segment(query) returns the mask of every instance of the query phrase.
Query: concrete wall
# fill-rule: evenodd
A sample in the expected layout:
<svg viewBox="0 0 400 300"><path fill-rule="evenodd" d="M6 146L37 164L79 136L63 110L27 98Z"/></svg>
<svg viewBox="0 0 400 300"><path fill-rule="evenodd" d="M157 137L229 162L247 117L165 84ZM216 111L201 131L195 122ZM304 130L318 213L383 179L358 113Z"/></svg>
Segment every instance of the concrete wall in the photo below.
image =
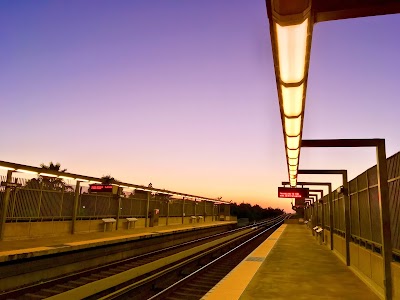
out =
<svg viewBox="0 0 400 300"><path fill-rule="evenodd" d="M330 231L326 229L324 231L324 244L325 244L330 247L331 243L330 236Z"/></svg>
<svg viewBox="0 0 400 300"><path fill-rule="evenodd" d="M21 239L35 237L45 236L66 235L71 232L72 221L58 221L56 222L36 222L6 223L4 231L4 240L8 240Z"/></svg>
<svg viewBox="0 0 400 300"><path fill-rule="evenodd" d="M351 242L350 245L350 264L353 270L358 276L361 279L369 286L382 296L384 295L384 284L383 259L379 254ZM400 263L396 262L392 262L393 297L394 300L400 300ZM345 259L345 239L335 234L334 235L334 249L336 254L344 261ZM327 229L326 233L329 239L329 232ZM326 245L330 246L329 241Z"/></svg>
<svg viewBox="0 0 400 300"><path fill-rule="evenodd" d="M47 236L61 236L71 234L72 221L48 221L46 222L26 222L6 223L4 235L4 240L10 240L32 238ZM102 220L76 220L76 233L102 232L104 229L104 224ZM208 216L204 219L200 219L192 220L191 216L184 217L184 224L190 224L209 223L213 221L212 216ZM132 222L129 230L133 230L136 228L145 228L145 218L138 218L134 225ZM120 218L118 225L118 230L128 230L128 221L124 218ZM168 225L177 225L182 224L182 217L170 217L168 221ZM166 226L166 217L159 217L159 226ZM108 223L106 230L107 231L116 229L116 224ZM230 217L229 221L235 221L236 217Z"/></svg>
<svg viewBox="0 0 400 300"><path fill-rule="evenodd" d="M400 263L394 262L393 261L391 265L392 269L392 278L393 288L393 300L400 300Z"/></svg>
<svg viewBox="0 0 400 300"><path fill-rule="evenodd" d="M345 260L346 258L346 248L345 239L335 234L333 236L333 243L334 249L341 259Z"/></svg>
<svg viewBox="0 0 400 300"><path fill-rule="evenodd" d="M355 270L358 274L360 278L364 280L365 282L379 293L384 294L383 272L383 261L381 256L365 248L353 243L350 243L350 264Z"/></svg>

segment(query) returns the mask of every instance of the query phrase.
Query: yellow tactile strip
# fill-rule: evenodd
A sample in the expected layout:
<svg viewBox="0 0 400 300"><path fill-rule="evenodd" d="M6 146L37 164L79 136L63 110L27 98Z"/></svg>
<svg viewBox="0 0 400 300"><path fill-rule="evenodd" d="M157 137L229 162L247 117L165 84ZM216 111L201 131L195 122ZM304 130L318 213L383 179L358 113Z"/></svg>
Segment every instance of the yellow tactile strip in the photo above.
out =
<svg viewBox="0 0 400 300"><path fill-rule="evenodd" d="M215 300L227 299L231 300L239 298L271 250L274 246L286 227L286 224L282 224L279 228L245 259L233 270L228 274L213 288L201 299L204 300ZM256 259L250 259L252 258L258 258Z"/></svg>

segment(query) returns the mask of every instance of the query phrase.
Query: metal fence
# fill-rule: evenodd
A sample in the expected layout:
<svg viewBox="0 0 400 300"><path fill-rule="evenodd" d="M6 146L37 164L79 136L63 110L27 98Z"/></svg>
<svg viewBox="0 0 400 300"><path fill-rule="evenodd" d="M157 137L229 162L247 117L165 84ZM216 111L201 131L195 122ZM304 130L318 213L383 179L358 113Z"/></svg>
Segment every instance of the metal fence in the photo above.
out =
<svg viewBox="0 0 400 300"><path fill-rule="evenodd" d="M351 235L353 240L368 248L375 249L379 252L382 243L381 230L379 201L378 188L377 167L373 166L349 182L350 218ZM400 253L400 151L387 159L387 163L388 177L391 224L392 246L395 251ZM333 214L334 216L333 229L335 233L344 236L345 232L345 228L344 203L343 196L336 191L332 192L333 202ZM330 229L328 195L323 197L325 222L326 228Z"/></svg>
<svg viewBox="0 0 400 300"><path fill-rule="evenodd" d="M77 219L98 219L108 217L116 217L120 209L119 217L146 217L147 209L147 205L149 205L149 211L159 209L159 217L172 217L197 215L198 216L207 216L215 215L216 211L214 203L210 201L196 201L173 198L161 194L150 195L149 200L146 192L139 191L136 193L124 193L121 195L88 193L87 187L81 187L79 193L79 198L77 214ZM18 183L22 186L11 190L7 212L6 221L11 222L43 221L48 220L71 220L73 215L75 194L75 185L68 182L51 183L42 181L35 178L31 179L13 178L12 182ZM3 200L5 188L0 186L0 206ZM1 181L6 181L6 176L0 176Z"/></svg>

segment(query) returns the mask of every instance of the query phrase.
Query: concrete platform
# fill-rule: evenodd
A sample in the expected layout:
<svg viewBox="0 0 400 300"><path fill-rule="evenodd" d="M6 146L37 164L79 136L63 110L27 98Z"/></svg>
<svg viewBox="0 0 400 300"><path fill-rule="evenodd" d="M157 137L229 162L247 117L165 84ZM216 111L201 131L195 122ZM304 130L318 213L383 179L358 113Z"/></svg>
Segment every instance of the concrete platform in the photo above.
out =
<svg viewBox="0 0 400 300"><path fill-rule="evenodd" d="M215 221L211 222L154 227L115 231L97 232L82 234L78 234L56 237L47 237L30 239L6 241L0 241L0 262L13 261L26 258L35 257L87 248L130 241L169 234L176 232L195 231L203 228L228 225L229 224L236 224L236 221Z"/></svg>
<svg viewBox="0 0 400 300"><path fill-rule="evenodd" d="M202 298L207 300L220 299L347 299L351 300L355 299L370 300L381 299L366 285L327 247L319 244L304 225L284 224L261 245L254 251L207 294Z"/></svg>

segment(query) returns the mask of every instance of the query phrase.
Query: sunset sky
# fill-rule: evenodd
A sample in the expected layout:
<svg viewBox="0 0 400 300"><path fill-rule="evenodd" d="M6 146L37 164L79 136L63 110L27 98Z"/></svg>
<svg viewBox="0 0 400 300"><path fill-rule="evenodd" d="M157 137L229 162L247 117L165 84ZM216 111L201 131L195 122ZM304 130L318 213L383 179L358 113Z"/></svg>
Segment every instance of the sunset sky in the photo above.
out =
<svg viewBox="0 0 400 300"><path fill-rule="evenodd" d="M58 162L70 172L98 177L109 174L122 181L178 191L229 200L282 208L290 212L290 200L277 199L277 186L288 179L265 0L213 0L191 1L186 0L48 1L24 1L2 0L0 4L0 71L1 135L0 160L38 166L42 163ZM352 138L386 138L387 156L400 151L400 58L400 15L384 16L318 23L314 28L303 134L303 139ZM316 149L306 148L301 151L300 168L348 169L350 180L376 163L374 149ZM300 176L299 181L332 181L335 188L339 186L340 176Z"/></svg>

